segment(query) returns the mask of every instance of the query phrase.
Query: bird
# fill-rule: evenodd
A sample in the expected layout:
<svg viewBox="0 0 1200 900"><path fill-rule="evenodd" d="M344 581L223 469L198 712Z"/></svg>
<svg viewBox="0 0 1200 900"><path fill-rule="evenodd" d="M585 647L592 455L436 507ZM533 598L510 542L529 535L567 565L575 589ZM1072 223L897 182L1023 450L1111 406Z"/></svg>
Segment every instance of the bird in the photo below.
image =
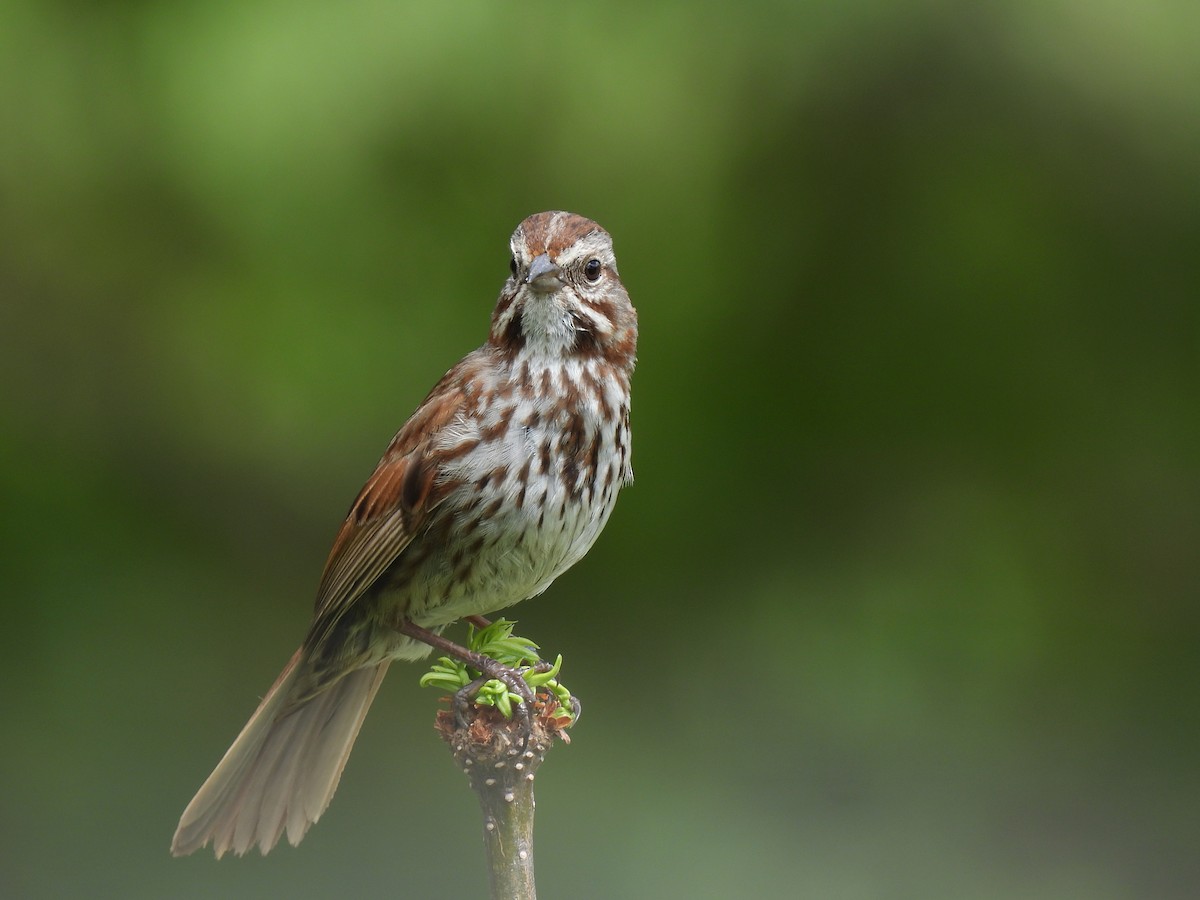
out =
<svg viewBox="0 0 1200 900"><path fill-rule="evenodd" d="M492 314L487 340L446 372L394 437L339 528L320 579L312 621L303 642L182 815L170 849L179 857L211 844L216 856L271 850L284 835L295 846L328 807L366 714L392 661L421 659L435 646L457 648L440 633L456 621L492 613L539 594L587 553L606 524L620 490L631 482L630 384L637 356L638 316L620 279L610 234L592 220L565 211L547 211L525 218L511 235L509 271Z"/></svg>

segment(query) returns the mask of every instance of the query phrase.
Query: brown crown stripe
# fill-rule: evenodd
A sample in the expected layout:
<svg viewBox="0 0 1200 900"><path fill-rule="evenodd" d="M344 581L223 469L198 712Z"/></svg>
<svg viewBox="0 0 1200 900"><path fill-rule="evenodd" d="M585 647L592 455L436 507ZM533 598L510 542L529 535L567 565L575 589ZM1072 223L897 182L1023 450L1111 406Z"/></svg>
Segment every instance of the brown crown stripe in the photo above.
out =
<svg viewBox="0 0 1200 900"><path fill-rule="evenodd" d="M566 249L582 238L594 233L607 234L596 222L575 214L557 211L534 214L522 222L517 231L531 256L547 253L554 259Z"/></svg>

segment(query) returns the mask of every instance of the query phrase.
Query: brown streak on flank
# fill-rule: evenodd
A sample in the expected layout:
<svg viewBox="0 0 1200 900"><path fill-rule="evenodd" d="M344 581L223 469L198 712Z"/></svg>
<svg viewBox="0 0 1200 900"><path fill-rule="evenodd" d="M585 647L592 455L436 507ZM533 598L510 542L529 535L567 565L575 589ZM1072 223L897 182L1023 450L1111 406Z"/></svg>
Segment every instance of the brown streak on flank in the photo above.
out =
<svg viewBox="0 0 1200 900"><path fill-rule="evenodd" d="M559 452L560 456L571 459L577 457L581 449L586 436L586 429L581 416L578 412L572 411L568 416L559 445Z"/></svg>
<svg viewBox="0 0 1200 900"><path fill-rule="evenodd" d="M532 400L535 395L534 387L530 373L528 362L526 361L521 363L521 367L517 377L520 385L521 398Z"/></svg>
<svg viewBox="0 0 1200 900"><path fill-rule="evenodd" d="M482 515L484 519L493 519L503 506L505 502L504 496L500 496L495 499L483 510Z"/></svg>
<svg viewBox="0 0 1200 900"><path fill-rule="evenodd" d="M497 440L504 436L507 432L516 408L515 406L509 405L504 407L495 424L481 429L480 434L481 441L492 442Z"/></svg>
<svg viewBox="0 0 1200 900"><path fill-rule="evenodd" d="M481 438L472 438L463 441L455 446L441 450L439 454L439 458L442 462L455 460L469 453L478 447L481 442Z"/></svg>
<svg viewBox="0 0 1200 900"><path fill-rule="evenodd" d="M481 429L480 436L483 442L490 443L494 442L503 437L507 429L508 420L511 416L511 408L507 416L503 415L495 424Z"/></svg>
<svg viewBox="0 0 1200 900"><path fill-rule="evenodd" d="M535 409L528 415L523 423L524 427L532 429L540 426L541 418L540 412Z"/></svg>
<svg viewBox="0 0 1200 900"><path fill-rule="evenodd" d="M517 475L516 480L521 486L515 500L516 505L518 509L523 507L528 487L529 479L529 475L532 463L531 459L527 458Z"/></svg>
<svg viewBox="0 0 1200 900"><path fill-rule="evenodd" d="M586 430L581 416L577 413L572 413L559 445L559 455L562 462L560 478L568 496L575 500L583 493L579 483L581 455L586 437Z"/></svg>
<svg viewBox="0 0 1200 900"><path fill-rule="evenodd" d="M602 446L602 436L598 429L593 435L589 449L588 460L586 468L588 474L587 483L594 484L599 475L600 457Z"/></svg>
<svg viewBox="0 0 1200 900"><path fill-rule="evenodd" d="M561 406L572 411L571 415L575 415L574 411L579 408L581 399L578 385L569 377L565 368L560 368L558 374L561 391Z"/></svg>
<svg viewBox="0 0 1200 900"><path fill-rule="evenodd" d="M469 557L473 558L477 557L479 553L482 549L485 543L485 539L483 535L475 535L466 547L466 552Z"/></svg>
<svg viewBox="0 0 1200 900"><path fill-rule="evenodd" d="M606 420L611 419L613 410L607 398L603 383L591 368L585 368L583 372L583 378L585 385L591 392L596 401L602 416Z"/></svg>
<svg viewBox="0 0 1200 900"><path fill-rule="evenodd" d="M544 442L540 450L539 460L541 467L541 474L545 475L550 473L552 465L552 452L551 439L547 438Z"/></svg>
<svg viewBox="0 0 1200 900"><path fill-rule="evenodd" d="M540 385L543 396L550 396L553 392L550 370L548 369L543 369L540 380Z"/></svg>

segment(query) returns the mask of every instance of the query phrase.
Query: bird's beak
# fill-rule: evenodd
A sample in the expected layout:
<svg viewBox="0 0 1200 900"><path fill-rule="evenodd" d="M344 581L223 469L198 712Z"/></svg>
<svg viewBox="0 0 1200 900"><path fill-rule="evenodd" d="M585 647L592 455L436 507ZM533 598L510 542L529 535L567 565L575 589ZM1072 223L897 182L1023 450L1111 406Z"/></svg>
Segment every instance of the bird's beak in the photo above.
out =
<svg viewBox="0 0 1200 900"><path fill-rule="evenodd" d="M559 267L552 262L547 254L541 254L533 259L525 279L526 283L537 293L552 293L562 286L561 271Z"/></svg>

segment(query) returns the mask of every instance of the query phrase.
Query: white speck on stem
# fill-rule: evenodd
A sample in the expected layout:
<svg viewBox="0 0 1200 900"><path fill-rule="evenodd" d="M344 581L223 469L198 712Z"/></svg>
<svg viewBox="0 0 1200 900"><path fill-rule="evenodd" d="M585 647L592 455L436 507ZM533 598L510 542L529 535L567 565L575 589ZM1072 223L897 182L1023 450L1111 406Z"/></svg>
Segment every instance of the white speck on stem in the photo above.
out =
<svg viewBox="0 0 1200 900"><path fill-rule="evenodd" d="M510 803L514 801L514 795L511 791L504 794L504 801Z"/></svg>

